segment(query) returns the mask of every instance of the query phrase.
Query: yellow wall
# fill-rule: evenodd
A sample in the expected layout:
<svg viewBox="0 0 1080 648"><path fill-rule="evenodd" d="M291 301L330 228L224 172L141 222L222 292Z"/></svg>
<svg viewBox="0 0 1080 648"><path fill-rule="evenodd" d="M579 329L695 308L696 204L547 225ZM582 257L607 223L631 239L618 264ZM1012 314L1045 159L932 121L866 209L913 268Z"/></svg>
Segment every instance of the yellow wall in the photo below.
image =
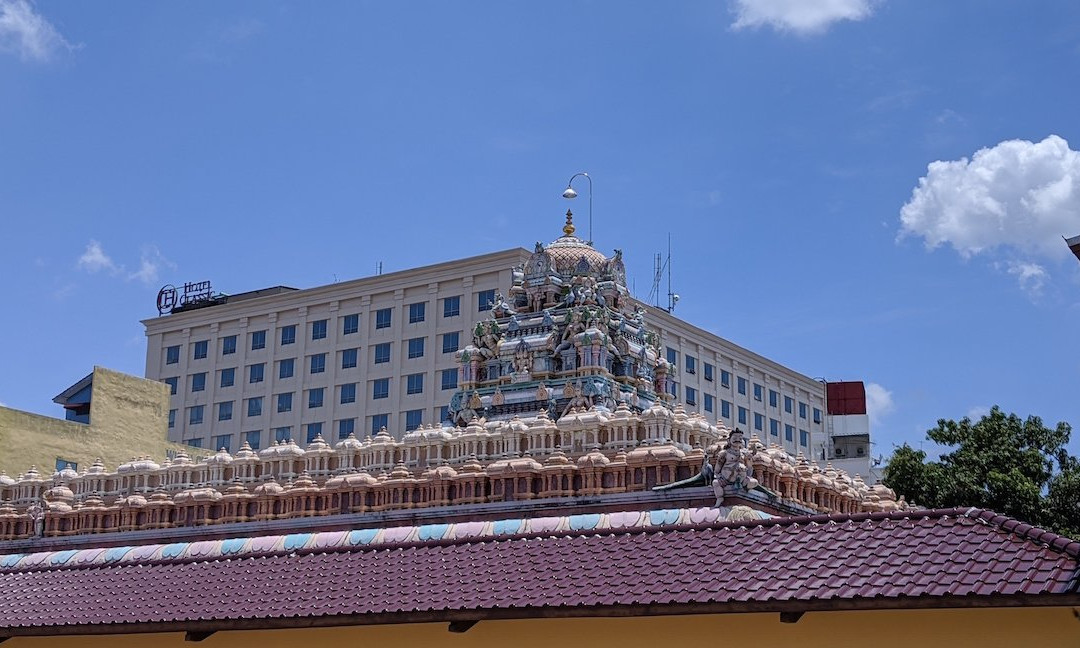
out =
<svg viewBox="0 0 1080 648"><path fill-rule="evenodd" d="M167 451L186 447L166 441L169 400L168 385L95 366L94 371L89 425L0 407L0 468L13 477L35 464L43 477L52 475L57 457L77 462L80 470L100 457L110 471L114 471L119 464L139 455L149 455L158 462L164 459Z"/></svg>
<svg viewBox="0 0 1080 648"><path fill-rule="evenodd" d="M216 647L299 648L307 646L377 647L402 646L548 648L552 645L595 648L692 648L696 646L752 648L783 646L834 648L854 646L869 648L927 648L933 646L969 646L1013 648L1024 645L1045 648L1080 645L1080 625L1071 608L1033 608L836 612L809 612L797 624L781 624L777 613L624 618L482 621L464 634L448 633L446 623L369 626L285 630L217 632L199 644L184 643L182 633L67 637L17 637L4 644L4 648L121 648Z"/></svg>

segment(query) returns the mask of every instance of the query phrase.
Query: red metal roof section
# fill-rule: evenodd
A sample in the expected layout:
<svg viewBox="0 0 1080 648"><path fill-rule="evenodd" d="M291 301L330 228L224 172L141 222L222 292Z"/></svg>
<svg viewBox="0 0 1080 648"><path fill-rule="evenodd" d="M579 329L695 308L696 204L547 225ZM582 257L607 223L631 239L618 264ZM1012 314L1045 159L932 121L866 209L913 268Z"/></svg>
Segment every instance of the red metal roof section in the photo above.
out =
<svg viewBox="0 0 1080 648"><path fill-rule="evenodd" d="M133 565L34 569L0 573L0 636L20 634L145 631L197 627L255 627L401 621L429 614L431 621L482 610L486 616L531 617L642 610L740 611L749 603L762 609L796 605L907 607L950 604L993 605L1038 598L1044 604L1077 605L1080 543L987 511L950 509L925 511L780 518L750 522L726 522L644 531L568 531L511 537L505 540L416 542L387 547L283 552L239 560L199 559Z"/></svg>
<svg viewBox="0 0 1080 648"><path fill-rule="evenodd" d="M830 382L826 384L827 410L829 415L847 415L866 414L866 400L865 387L863 381L849 381L845 382Z"/></svg>

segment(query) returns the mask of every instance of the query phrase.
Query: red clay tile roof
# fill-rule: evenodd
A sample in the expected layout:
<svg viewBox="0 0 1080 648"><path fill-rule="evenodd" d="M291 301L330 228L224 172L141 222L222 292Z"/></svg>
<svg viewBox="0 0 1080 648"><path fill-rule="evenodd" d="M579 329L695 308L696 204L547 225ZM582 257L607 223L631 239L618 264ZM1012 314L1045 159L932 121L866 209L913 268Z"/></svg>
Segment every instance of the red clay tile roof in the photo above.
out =
<svg viewBox="0 0 1080 648"><path fill-rule="evenodd" d="M779 611L882 607L1079 604L1080 543L977 508L779 518L744 522L517 534L498 539L486 538L276 551L253 557L161 560L152 563L0 570L0 635L153 631L287 626L291 624L326 625L450 619L749 611Z"/></svg>

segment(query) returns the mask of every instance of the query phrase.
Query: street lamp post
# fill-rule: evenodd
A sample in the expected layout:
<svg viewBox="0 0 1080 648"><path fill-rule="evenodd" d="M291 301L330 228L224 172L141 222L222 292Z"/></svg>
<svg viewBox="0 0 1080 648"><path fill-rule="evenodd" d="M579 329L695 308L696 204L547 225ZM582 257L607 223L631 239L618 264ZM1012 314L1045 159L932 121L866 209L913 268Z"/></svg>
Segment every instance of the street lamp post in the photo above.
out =
<svg viewBox="0 0 1080 648"><path fill-rule="evenodd" d="M593 191L591 178L587 172L581 172L573 175L568 182L566 190L562 193L562 197L569 199L576 198L578 194L572 187L572 183L577 177L582 176L588 180L589 192L589 238L588 243L592 245L592 197Z"/></svg>

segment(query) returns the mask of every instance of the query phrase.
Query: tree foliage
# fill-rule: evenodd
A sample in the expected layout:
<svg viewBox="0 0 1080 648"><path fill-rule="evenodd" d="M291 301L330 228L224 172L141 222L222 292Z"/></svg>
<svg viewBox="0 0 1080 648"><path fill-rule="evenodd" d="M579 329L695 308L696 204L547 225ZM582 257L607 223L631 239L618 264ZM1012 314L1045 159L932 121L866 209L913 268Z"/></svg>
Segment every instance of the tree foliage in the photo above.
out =
<svg viewBox="0 0 1080 648"><path fill-rule="evenodd" d="M1047 428L1039 417L1029 416L1025 421L996 407L974 424L967 416L959 421L940 419L936 427L927 431L927 439L950 449L935 461L927 461L927 454L906 444L896 449L884 470L884 483L910 502L928 508L971 506L989 509L1062 534L1080 538L1080 461L1066 450L1072 428L1062 421L1054 428Z"/></svg>

